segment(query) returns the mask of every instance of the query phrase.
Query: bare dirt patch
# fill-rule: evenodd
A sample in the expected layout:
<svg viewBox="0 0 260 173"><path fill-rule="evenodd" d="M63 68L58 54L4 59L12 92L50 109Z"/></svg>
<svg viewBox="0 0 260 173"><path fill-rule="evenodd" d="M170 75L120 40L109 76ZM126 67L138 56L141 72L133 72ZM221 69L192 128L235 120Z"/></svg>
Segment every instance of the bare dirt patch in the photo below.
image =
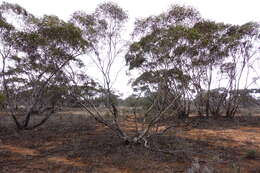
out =
<svg viewBox="0 0 260 173"><path fill-rule="evenodd" d="M78 173L82 172L95 173L161 173L186 172L191 165L191 161L183 159L179 155L174 156L156 152L149 151L140 146L125 145L107 129L85 116L81 113L72 116L59 114L55 116L41 128L31 131L27 131L19 132L14 129L14 125L11 120L4 116L0 117L0 138L2 141L0 148L0 172L6 173L29 172L35 173L40 172L67 172ZM191 159L198 159L201 164L209 165L217 172L221 172L231 173L240 170L241 173L260 172L260 121L259 117L245 118L240 117L234 120L226 119L212 120L214 119L198 119L197 124L187 128L177 128L173 129L163 136L154 137L151 141L153 145L161 149L173 150L182 149L186 149ZM256 157L252 159L246 157L250 152L255 151ZM166 123L172 124L176 122L169 119ZM133 128L129 128L125 122L126 129L133 130ZM129 126L134 125L129 122ZM3 122L8 120L8 123ZM195 119L198 117L191 117Z"/></svg>

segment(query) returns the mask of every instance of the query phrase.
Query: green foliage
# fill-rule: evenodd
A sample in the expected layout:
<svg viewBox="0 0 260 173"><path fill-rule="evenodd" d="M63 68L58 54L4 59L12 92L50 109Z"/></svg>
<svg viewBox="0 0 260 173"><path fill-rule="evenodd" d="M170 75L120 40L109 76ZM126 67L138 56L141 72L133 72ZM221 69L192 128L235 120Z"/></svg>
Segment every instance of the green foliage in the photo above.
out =
<svg viewBox="0 0 260 173"><path fill-rule="evenodd" d="M1 28L5 28L11 30L7 32L0 32L0 38L3 43L3 49L0 49L3 60L2 74L1 75L4 87L4 91L7 96L9 107L15 109L20 106L25 107L26 112L23 112L24 116L24 121L20 122L14 117L15 122L20 129L27 129L29 125L30 119L32 112L36 110L44 114L52 114L55 107L65 96L71 84L71 77L73 73L71 66L75 68L81 68L83 63L77 57L83 54L88 50L90 43L83 38L82 30L77 27L72 23L63 21L56 16L51 16L45 15L42 17L36 17L29 13L24 9L18 5L14 4L3 3L0 7L1 13L0 20ZM19 21L14 21L14 26L5 21L9 21L10 13ZM33 128L47 121L44 118L40 123L30 126Z"/></svg>
<svg viewBox="0 0 260 173"><path fill-rule="evenodd" d="M227 114L232 114L236 111L237 105L250 106L245 104L256 100L245 90L239 91L239 82L246 68L249 72L253 66L253 55L259 51L254 42L259 41L259 24L252 22L241 25L235 25L219 23L201 18L198 11L189 7L174 5L167 11L156 16L152 16L136 21L133 33L133 40L125 56L126 62L130 70L137 69L141 73L132 84L135 90L140 92L142 97L131 96L124 101L127 106L133 106L137 103L145 108L154 103L154 110L161 112L175 100L174 104L170 105L170 109L184 115L189 113L190 102L196 94L195 102L203 105L203 111L217 115L222 113L221 109L226 109ZM115 3L110 2L101 4L90 14L80 11L74 13L69 21L65 21L54 15L35 16L19 5L4 2L0 6L0 38L1 42L0 51L2 59L1 79L6 97L4 99L0 94L0 103L9 99L10 103L15 102L13 107L20 105L24 105L31 109L41 109L45 106L56 104L60 100L68 98L70 94L77 94L83 96L75 101L80 102L84 99L92 101L96 107L102 102L108 107L119 104L119 100L112 88L113 81L111 72L116 58L123 55L125 48L119 48L126 43L122 38L124 25L128 19L127 13ZM84 54L86 58L91 57L101 72L104 80L99 84L89 78L82 69L84 62L77 57ZM212 89L211 83L213 81L225 79L229 85L223 89ZM212 76L216 72L216 79ZM9 16L14 16L11 21ZM26 115L31 115L29 110Z"/></svg>
<svg viewBox="0 0 260 173"><path fill-rule="evenodd" d="M131 44L125 58L130 70L134 69L138 69L143 72L136 79L133 84L135 88L139 88L141 92L143 88L155 92L160 92L162 97L166 97L166 95L176 95L173 93L180 93L183 101L183 105L190 105L183 100L190 100L189 95L198 94L204 90L206 91L203 103L205 105L207 114L211 111L211 113L216 115L220 114L221 109L228 109L227 114L230 115L236 112L239 99L238 87L245 67L250 68L249 62L258 51L254 41L259 39L259 25L253 22L242 25L241 26L214 22L200 18L198 13L194 10L186 7L175 6L168 11L157 16L153 16L137 21L133 35L137 36L135 41ZM220 84L221 82L215 80L224 80L225 75L230 86L226 87L224 92L220 93L211 89L212 80ZM213 75L217 74L214 80ZM183 22L188 20L189 23Z"/></svg>
<svg viewBox="0 0 260 173"><path fill-rule="evenodd" d="M135 27L133 33L134 36L138 35L144 37L142 36L148 35L153 32L163 29L178 26L186 26L193 25L195 21L196 22L201 20L201 18L199 12L195 9L194 8L177 5L175 4L170 7L166 12L164 12L157 16L150 16L146 18L142 19L138 19L135 23Z"/></svg>
<svg viewBox="0 0 260 173"><path fill-rule="evenodd" d="M73 13L72 17L70 21L75 25L79 27L83 33L85 40L91 42L92 51L96 51L95 53L101 54L101 52L96 52L100 50L99 49L100 43L105 44L109 44L107 41L112 38L115 38L120 39L120 33L124 25L128 18L128 16L126 12L120 7L116 4L112 2L109 2L105 3L99 4L94 13L90 14L86 14L86 13L82 11L78 11L74 13Z"/></svg>
<svg viewBox="0 0 260 173"><path fill-rule="evenodd" d="M256 159L257 155L257 151L255 150L248 150L245 155L245 158L252 159Z"/></svg>
<svg viewBox="0 0 260 173"><path fill-rule="evenodd" d="M24 8L17 4L12 4L7 2L3 2L1 5L0 9L5 11L9 10L14 12L16 14L26 16L30 15L28 13Z"/></svg>
<svg viewBox="0 0 260 173"><path fill-rule="evenodd" d="M252 94L256 91L253 89L240 89L242 90L238 90L238 95L237 93L238 97L237 95L238 99L238 104L242 107L244 108L257 107L258 105L257 99L252 96Z"/></svg>
<svg viewBox="0 0 260 173"><path fill-rule="evenodd" d="M112 2L106 2L108 3L103 3L101 4L96 8L95 15L100 16L100 17L103 16L103 19L106 20L110 18L112 19L116 19L119 20L114 22L118 22L119 25L122 21L128 20L127 19L128 17L125 11L120 7L116 4Z"/></svg>
<svg viewBox="0 0 260 173"><path fill-rule="evenodd" d="M134 95L132 95L128 97L123 101L123 105L129 107L143 107L141 108L146 109L150 106L148 105L151 105L151 98L150 100L149 96L138 97Z"/></svg>
<svg viewBox="0 0 260 173"><path fill-rule="evenodd" d="M0 29L3 30L4 29L8 31L12 30L14 28L11 24L7 23L5 19L1 16L0 17Z"/></svg>
<svg viewBox="0 0 260 173"><path fill-rule="evenodd" d="M3 105L6 100L6 98L4 94L2 93L0 93L0 105Z"/></svg>

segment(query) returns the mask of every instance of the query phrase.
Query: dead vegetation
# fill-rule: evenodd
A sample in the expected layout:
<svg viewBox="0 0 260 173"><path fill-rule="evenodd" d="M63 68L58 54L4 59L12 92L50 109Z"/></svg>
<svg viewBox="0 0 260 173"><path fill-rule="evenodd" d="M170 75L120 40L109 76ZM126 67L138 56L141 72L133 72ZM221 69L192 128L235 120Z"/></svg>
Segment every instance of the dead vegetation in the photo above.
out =
<svg viewBox="0 0 260 173"><path fill-rule="evenodd" d="M57 114L50 119L47 123L40 128L30 131L16 131L10 117L5 116L1 116L1 129L0 134L2 142L0 149L0 163L1 171L10 173L14 172L81 172L100 173L104 172L119 173L143 173L160 172L164 173L181 172L203 172L203 171L235 173L260 172L260 118L256 116L248 117L238 117L231 120L226 118L215 120L211 118L206 118L192 117L193 123L188 126L181 126L182 123L175 120L168 120L162 123L174 124L178 124L178 127L172 129L163 135L155 136L151 137L150 142L154 149L167 151L184 150L188 153L188 158L184 157L180 152L175 155L144 149L142 145L126 145L117 137L112 134L109 129L97 123L93 120L86 116L77 112L76 114ZM134 130L132 122L128 120L128 123L124 123L122 128L130 133ZM251 155L254 151L254 157L247 157Z"/></svg>

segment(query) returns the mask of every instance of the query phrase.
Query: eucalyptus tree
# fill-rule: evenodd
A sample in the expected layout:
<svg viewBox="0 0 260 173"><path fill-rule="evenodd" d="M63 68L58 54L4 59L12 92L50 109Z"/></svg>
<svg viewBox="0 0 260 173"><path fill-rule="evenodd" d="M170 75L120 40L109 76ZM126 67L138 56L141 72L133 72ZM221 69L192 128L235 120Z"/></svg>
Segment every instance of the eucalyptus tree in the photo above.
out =
<svg viewBox="0 0 260 173"><path fill-rule="evenodd" d="M161 120L168 116L176 115L181 118L189 116L190 102L192 96L192 92L194 92L193 83L192 62L191 58L187 57L188 53L192 53L191 45L199 38L199 34L192 27L201 20L199 13L194 9L176 5L166 12L156 16L152 16L145 19L141 19L136 22L136 26L133 33L133 42L130 46L125 58L130 70L137 68L141 75L134 81L133 86L139 91L152 96L152 101L149 107L140 115L135 119L138 119L136 126L136 135L132 140L143 143L146 148L152 148L149 142L149 138L155 135L161 135L174 126L169 126L165 128L159 128Z"/></svg>
<svg viewBox="0 0 260 173"><path fill-rule="evenodd" d="M256 49L257 41L259 34L259 28L257 23L248 23L240 26L236 25L217 23L208 21L204 21L195 25L194 27L200 35L200 37L194 46L197 51L197 55L195 56L193 65L195 67L203 72L201 78L202 79L200 95L197 100L199 112L205 112L208 117L210 113L214 116L219 116L224 114L227 116L234 116L238 107L237 101L238 97L238 91L243 87L248 88L252 82L252 77L248 74L253 74L255 65L253 65L256 61L257 55L260 51ZM255 83L258 78L255 78L254 81ZM240 85L244 82L244 86Z"/></svg>
<svg viewBox="0 0 260 173"><path fill-rule="evenodd" d="M112 118L110 119L106 119L101 112L91 100L85 98L80 95L75 94L75 98L80 97L84 101L80 103L83 108L99 122L110 128L110 129L126 143L142 143L147 147L147 137L151 135L149 133L153 125L157 123L162 115L164 115L169 108L165 108L160 110L152 121L145 129L136 128L136 133L132 135L127 134L121 126L122 126L120 119L121 115L119 110L112 98L115 93L113 89L112 70L117 58L120 58L125 49L125 42L122 38L123 34L124 25L128 17L126 13L120 7L113 3L105 3L98 6L94 13L91 14L87 14L83 12L75 12L72 17L71 21L83 31L85 40L91 40L90 49L92 50L86 54L86 57L90 57L100 72L101 72L103 81L100 81L101 89L105 99L105 106ZM186 14L192 19L189 9L186 12L184 8L180 7L172 10L170 15L163 17L170 21L171 16L179 17L179 21L185 23L187 18L181 20L182 16L175 12L179 10L181 14ZM148 108L144 116L146 116L150 112L150 108ZM194 11L194 16L198 13ZM114 73L114 78L118 75ZM172 102L169 107L173 105ZM75 82L76 85L79 82Z"/></svg>
<svg viewBox="0 0 260 173"><path fill-rule="evenodd" d="M230 27L224 40L228 42L228 47L227 47L229 54L229 58L225 61L223 63L221 67L222 72L226 75L227 81L228 98L225 105L225 111L226 116L230 117L234 116L238 109L239 105L238 101L240 92L238 92L242 89L246 89L251 88L253 84L257 84L260 80L256 64L259 63L260 49L259 51L260 35L260 27L259 23L249 22L239 26L234 26Z"/></svg>
<svg viewBox="0 0 260 173"><path fill-rule="evenodd" d="M6 64L6 60L9 55L10 51L10 47L7 43L8 37L13 30L14 28L13 26L9 24L3 16L1 12L0 14L0 39L1 43L0 47L1 65L2 67L1 72L3 75L5 68ZM5 106L4 107L6 100L5 95L3 91L4 91L4 87L2 78L0 79L1 83L1 87L0 85L1 93L1 107L4 108Z"/></svg>
<svg viewBox="0 0 260 173"><path fill-rule="evenodd" d="M116 4L111 2L99 4L94 12L90 14L80 11L75 12L72 16L71 21L83 31L83 35L85 40L90 42L90 51L85 54L85 57L90 58L94 64L96 72L96 76L99 76L98 82L100 86L99 92L98 99L105 107L105 109L111 118L106 119L101 112L94 103L97 97L95 97L91 100L88 98L75 94L75 98L80 97L83 101L79 103L88 112L99 122L107 126L117 135L122 139L126 141L128 140L128 137L122 129L119 122L120 114L116 104L116 99L114 99L116 92L113 87L114 82L121 71L114 69L118 69L118 62L123 61L120 58L125 50L126 41L123 38L124 25L125 25L128 18L127 13L120 7ZM73 80L76 85L80 83Z"/></svg>
<svg viewBox="0 0 260 173"><path fill-rule="evenodd" d="M65 86L70 83L65 72L65 68L70 65L80 66L83 64L76 58L85 52L89 46L89 42L83 39L81 30L69 22L62 21L58 17L45 15L38 18L29 13L23 8L16 4L3 3L0 8L1 12L1 20L3 25L0 27L7 30L5 33L1 32L1 36L2 42L1 47L3 51L1 55L3 60L2 67L2 71L1 75L8 106L8 112L12 117L18 129L26 130L35 128L43 124L55 111L55 106L66 89ZM43 118L33 123L30 123L35 113L43 115Z"/></svg>
<svg viewBox="0 0 260 173"><path fill-rule="evenodd" d="M203 97L200 97L200 102L196 103L198 110L201 115L204 111L207 117L210 113L218 115L223 103L226 98L226 94L217 94L219 92L216 90L212 90L214 86L212 87L213 84L224 82L222 80L222 75L218 76L219 72L219 68L225 60L229 56L227 47L228 47L229 42L224 42L223 39L227 32L230 25L225 24L221 23L217 23L210 21L206 21L204 20L194 25L193 29L197 32L199 36L196 42L193 44L192 48L196 53L191 55L193 60L192 67L199 73L200 73L197 85L198 90L198 94L203 94ZM216 94L221 97L216 97Z"/></svg>
<svg viewBox="0 0 260 173"><path fill-rule="evenodd" d="M253 38L259 38L257 25L249 24L239 26L214 22L199 18L198 12L183 7L175 6L169 11L158 16L153 16L146 19L139 20L134 31L135 41L132 43L126 56L126 60L130 69L138 69L141 74L135 81L133 85L138 87L141 91L155 93L153 101L150 107L143 115L152 117L142 132L138 139L143 139L148 137L151 132L152 127L156 127L162 118L168 115L176 115L180 117L189 115L189 104L196 94L204 92L198 110L202 107L201 114L204 112L208 115L212 115L219 116L225 108L227 116L234 115L237 105L234 100L238 97L234 95L233 89L238 90L245 61L248 56L243 52L252 48L255 50ZM229 66L233 56L238 57L233 65L237 64L235 72ZM213 84L223 88L215 90ZM169 129L165 128L162 132Z"/></svg>
<svg viewBox="0 0 260 173"><path fill-rule="evenodd" d="M189 101L193 91L191 86L192 82L191 65L192 61L187 56L188 52L193 53L192 49L190 48L193 43L199 36L197 32L192 27L201 20L199 14L195 9L182 7L183 6L174 6L168 11L158 16L148 17L145 21L145 19L138 21L134 33L137 39L137 41L132 44L128 53L126 59L131 69L138 68L142 74L138 77L134 83L134 85L138 85L143 88L145 87L151 91L156 91L157 95L153 107L158 107L158 111L165 109L170 104L172 104L171 109L177 113L179 117L187 117L189 113L190 101ZM170 103L175 99L175 103Z"/></svg>

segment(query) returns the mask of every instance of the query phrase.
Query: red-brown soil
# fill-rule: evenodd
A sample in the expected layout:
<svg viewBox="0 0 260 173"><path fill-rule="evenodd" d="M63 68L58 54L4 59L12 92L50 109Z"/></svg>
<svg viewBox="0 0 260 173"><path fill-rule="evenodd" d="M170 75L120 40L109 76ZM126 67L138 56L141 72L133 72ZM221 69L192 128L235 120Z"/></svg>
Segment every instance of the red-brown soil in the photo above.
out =
<svg viewBox="0 0 260 173"><path fill-rule="evenodd" d="M185 158L180 155L173 156L158 152L149 151L140 145L133 146L124 144L106 128L83 115L65 115L59 114L49 120L43 127L30 131L16 131L10 118L5 116L0 116L0 138L3 142L0 145L0 172L7 173L39 173L43 172L58 173L163 173L186 172L191 165L191 160ZM151 140L151 144L161 149L173 150L186 149L186 154L192 159L197 159L202 163L214 169L214 172L225 173L234 173L239 171L242 173L256 173L260 172L260 117L241 117L234 119L201 119L193 117L197 121L189 127L181 127L173 129L163 136L155 137ZM256 157L252 158L246 157L250 151L256 151ZM172 124L176 121L167 121L167 124Z"/></svg>

